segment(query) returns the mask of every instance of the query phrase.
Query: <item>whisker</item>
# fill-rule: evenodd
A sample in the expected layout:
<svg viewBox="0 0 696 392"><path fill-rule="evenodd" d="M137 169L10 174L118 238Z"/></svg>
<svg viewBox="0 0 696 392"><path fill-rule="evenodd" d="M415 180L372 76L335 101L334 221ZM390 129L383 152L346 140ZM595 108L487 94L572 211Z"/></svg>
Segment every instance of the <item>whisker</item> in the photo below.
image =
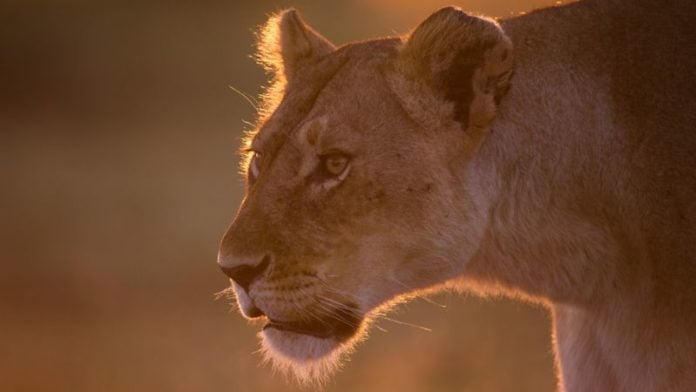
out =
<svg viewBox="0 0 696 392"><path fill-rule="evenodd" d="M350 293L343 290L338 289L334 287L327 282L319 278L324 284L324 288L328 291L332 293L336 294L342 297L351 298L354 296L354 293Z"/></svg>
<svg viewBox="0 0 696 392"><path fill-rule="evenodd" d="M345 304L341 302L325 296L321 295L317 295L317 298L323 300L321 301L325 301L325 303L334 305L341 308L342 309L351 310L352 308Z"/></svg>
<svg viewBox="0 0 696 392"><path fill-rule="evenodd" d="M428 332L432 332L433 330L424 326L419 325L394 319L388 317L383 315L378 316L385 320L401 325L407 326L421 330Z"/></svg>
<svg viewBox="0 0 696 392"><path fill-rule="evenodd" d="M296 306L296 310L298 310L300 314L299 315L301 320L306 321L317 321L323 325L327 325L327 322L318 315L313 312L311 308L307 308L300 306ZM305 294L303 289L298 289L298 294L304 295ZM291 301L298 305L295 300Z"/></svg>
<svg viewBox="0 0 696 392"><path fill-rule="evenodd" d="M325 316L338 321L346 325L353 326L359 325L357 324L359 323L354 320L346 318L340 314L335 314L336 307L331 306L318 302L317 305L318 308L326 312Z"/></svg>
<svg viewBox="0 0 696 392"><path fill-rule="evenodd" d="M420 299L421 299L426 302L438 307L442 309L446 309L447 307L447 305L439 303L426 296L418 297Z"/></svg>
<svg viewBox="0 0 696 392"><path fill-rule="evenodd" d="M326 316L342 322L347 325L357 325L360 323L355 320L347 317L338 312L338 314L334 311L338 309L334 306L318 305L322 310L326 311ZM349 308L344 308L344 309L352 312L353 310Z"/></svg>
<svg viewBox="0 0 696 392"><path fill-rule="evenodd" d="M233 287L231 286L228 287L213 294L215 302L216 301L220 299L220 298L225 297L229 299L232 299L234 295Z"/></svg>
<svg viewBox="0 0 696 392"><path fill-rule="evenodd" d="M248 94L247 94L231 85L227 86L233 91L240 95L243 98L250 104L255 111L259 111L258 105L258 101L252 96Z"/></svg>
<svg viewBox="0 0 696 392"><path fill-rule="evenodd" d="M436 306L446 310L447 306L443 304L441 304L433 300L426 295L422 295L424 296L418 296L417 298L422 300L435 306ZM403 282L392 276L390 279L391 280L410 291L412 289L411 288Z"/></svg>
<svg viewBox="0 0 696 392"><path fill-rule="evenodd" d="M314 311L304 309L301 315L302 318L306 317L307 317L312 320L314 320L318 322L324 326L328 325L328 322L323 318L313 312ZM306 318L304 319L307 320Z"/></svg>
<svg viewBox="0 0 696 392"><path fill-rule="evenodd" d="M252 122L242 119L241 122L248 128L243 130L246 133L251 133L255 130L256 126L256 124ZM243 152L248 153L252 151L253 150L249 147L245 147Z"/></svg>
<svg viewBox="0 0 696 392"><path fill-rule="evenodd" d="M402 321L388 317L380 312L374 313L375 320L382 319L392 322L396 324L402 325L428 332L433 332L430 328L412 323ZM322 296L321 299L325 301L329 301L345 308L346 309L350 309L345 305L339 302L332 299L328 298ZM383 332L388 332L387 330L377 325L374 327ZM353 324L352 322L349 324Z"/></svg>

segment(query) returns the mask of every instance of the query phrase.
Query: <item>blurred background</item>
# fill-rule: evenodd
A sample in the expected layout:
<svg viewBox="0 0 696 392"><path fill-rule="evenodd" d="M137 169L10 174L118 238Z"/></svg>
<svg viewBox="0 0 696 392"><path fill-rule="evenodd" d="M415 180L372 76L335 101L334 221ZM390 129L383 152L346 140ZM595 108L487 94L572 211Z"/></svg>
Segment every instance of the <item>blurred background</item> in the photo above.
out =
<svg viewBox="0 0 696 392"><path fill-rule="evenodd" d="M228 285L215 263L217 244L242 197L242 183L237 172L238 148L244 121L254 121L254 109L228 86L256 96L267 78L251 59L254 29L272 12L291 5L301 10L306 20L335 43L406 32L434 10L452 2L433 0L403 2L394 0L294 1L208 1L172 2L160 1L0 0L0 348L0 391L292 391L297 389L261 362L255 335L260 326L249 325L225 299L214 301L214 294ZM383 320L357 352L325 389L332 391L552 391L555 383L549 335L550 320L543 310L507 300L489 300L445 294L399 307L393 318L431 328L432 333ZM551 4L549 0L468 0L455 3L466 10L501 17Z"/></svg>

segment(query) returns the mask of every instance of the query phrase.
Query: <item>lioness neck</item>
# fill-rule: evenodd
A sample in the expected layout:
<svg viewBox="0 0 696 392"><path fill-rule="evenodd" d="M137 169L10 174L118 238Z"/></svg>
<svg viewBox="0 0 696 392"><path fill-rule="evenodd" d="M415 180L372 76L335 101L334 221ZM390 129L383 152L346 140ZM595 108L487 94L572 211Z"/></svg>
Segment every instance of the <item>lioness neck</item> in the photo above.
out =
<svg viewBox="0 0 696 392"><path fill-rule="evenodd" d="M617 76L604 59L621 50L619 46L639 37L624 37L624 42L605 39L617 16L596 2L587 2L531 14L502 24L515 45L516 69L510 92L503 101L487 139L463 174L487 220L487 229L478 251L468 265L466 277L487 292L500 290L547 302L554 316L554 332L562 383L567 391L621 391L686 390L696 384L696 343L689 331L696 330L696 297L689 288L696 277L693 255L696 251L696 179L696 159L687 158L678 169L666 156L695 150L696 138L685 121L661 125L645 116L647 130L631 128L621 112L632 103L617 100ZM681 221L670 221L673 206L661 203L667 197L673 203L681 203ZM668 149L658 155L643 144L646 137ZM626 28L638 27L638 18L624 21ZM675 189L678 180L681 193L678 199L667 192ZM650 24L667 23L663 20L653 15Z"/></svg>

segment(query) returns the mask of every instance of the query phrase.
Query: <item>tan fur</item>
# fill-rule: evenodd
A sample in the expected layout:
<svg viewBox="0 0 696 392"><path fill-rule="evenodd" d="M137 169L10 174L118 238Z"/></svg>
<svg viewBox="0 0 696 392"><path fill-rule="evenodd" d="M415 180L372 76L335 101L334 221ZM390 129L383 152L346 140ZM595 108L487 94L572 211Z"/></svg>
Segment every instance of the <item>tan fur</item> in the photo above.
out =
<svg viewBox="0 0 696 392"><path fill-rule="evenodd" d="M582 2L541 11L501 22L472 17L450 7L432 15L408 37L361 42L337 49L305 25L293 10L279 15L267 24L260 54L276 72L278 95L266 97L269 111L249 139L247 147L261 153L259 172L220 247L221 266L256 265L266 256L273 257L270 267L244 291L235 285L240 308L259 307L270 319L326 321L338 309L354 306L363 321L351 339L323 338L271 329L261 333L268 354L278 365L294 370L300 379L318 380L335 368L337 359L359 339L372 317L391 303L426 289L449 286L520 296L547 304L553 316L560 391L689 391L696 385L696 71L695 7L686 1L664 2L608 0ZM349 170L342 178L316 177L324 155L338 151L350 157Z"/></svg>

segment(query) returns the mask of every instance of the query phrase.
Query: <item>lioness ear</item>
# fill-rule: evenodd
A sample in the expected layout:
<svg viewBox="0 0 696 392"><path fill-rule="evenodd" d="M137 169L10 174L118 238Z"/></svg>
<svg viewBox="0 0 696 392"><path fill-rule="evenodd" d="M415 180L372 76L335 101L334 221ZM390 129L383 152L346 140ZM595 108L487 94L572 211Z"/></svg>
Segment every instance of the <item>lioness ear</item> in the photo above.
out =
<svg viewBox="0 0 696 392"><path fill-rule="evenodd" d="M304 63L313 61L335 50L335 46L322 36L304 23L296 10L290 9L279 13L271 17L260 31L258 45L258 59L268 69L276 73L276 77L281 77L287 80L291 80L294 74Z"/></svg>
<svg viewBox="0 0 696 392"><path fill-rule="evenodd" d="M454 119L461 123L464 129L485 129L493 118L499 101L507 90L513 66L512 45L509 39L498 24L492 20L471 16L454 7L447 7L436 12L419 25L410 35L404 45L397 60L397 71L410 80L415 80L426 84L436 96L454 104Z"/></svg>

